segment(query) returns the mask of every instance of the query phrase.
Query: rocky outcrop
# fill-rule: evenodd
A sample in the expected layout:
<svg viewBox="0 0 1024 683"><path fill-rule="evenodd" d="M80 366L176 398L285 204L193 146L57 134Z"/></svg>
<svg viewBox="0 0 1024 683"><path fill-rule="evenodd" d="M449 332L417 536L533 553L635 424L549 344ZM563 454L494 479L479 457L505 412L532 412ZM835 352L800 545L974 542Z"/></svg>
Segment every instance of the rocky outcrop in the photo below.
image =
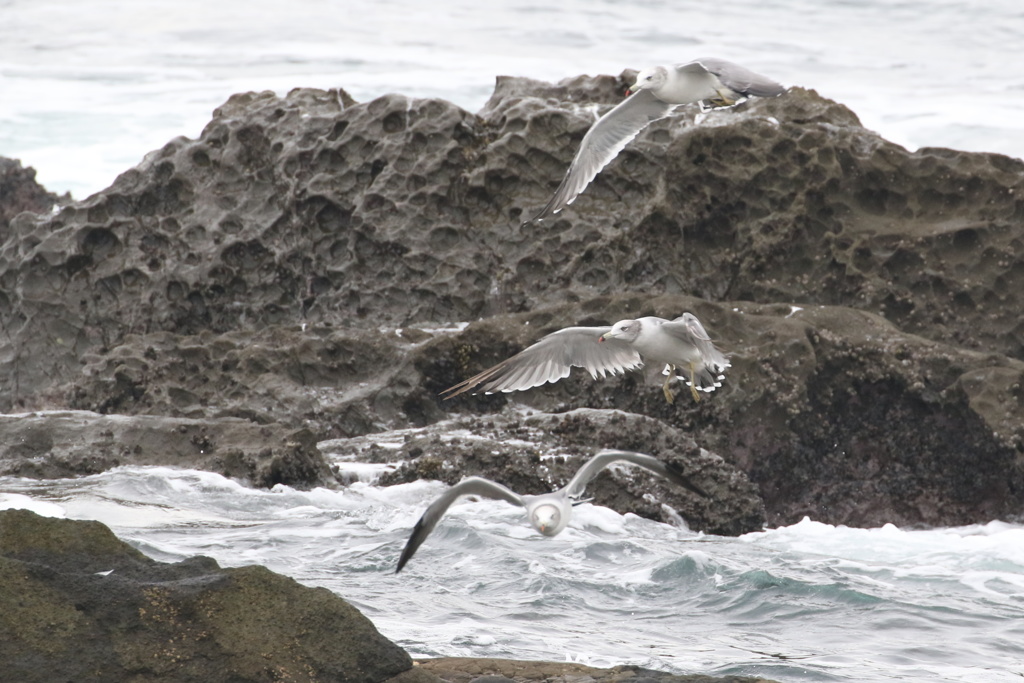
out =
<svg viewBox="0 0 1024 683"><path fill-rule="evenodd" d="M341 458L362 462L397 463L399 467L379 478L384 485L427 479L454 484L466 476L485 476L524 494L538 494L565 487L585 461L600 449L641 450L671 464L708 497L700 495L639 469L606 469L588 485L586 495L593 503L668 523L683 521L690 527L717 534L736 535L764 528L765 512L758 491L745 474L719 456L698 446L691 436L656 419L617 410L576 409L567 412L459 417L426 427L323 442L320 448Z"/></svg>
<svg viewBox="0 0 1024 683"><path fill-rule="evenodd" d="M98 411L203 418L241 418L266 427L281 424L291 429L310 428L321 438L352 436L399 426L430 424L446 415L417 366L431 361L430 347L446 334L413 329L357 329L328 326L270 326L257 330L240 330L223 334L180 335L165 332L134 336L107 352L85 354L80 373L63 390L63 399L76 409Z"/></svg>
<svg viewBox="0 0 1024 683"><path fill-rule="evenodd" d="M36 169L22 167L20 160L0 157L0 240L6 239L10 222L15 216L23 212L48 213L56 206L70 203L71 199L67 194L62 197L47 191L35 181Z"/></svg>
<svg viewBox="0 0 1024 683"><path fill-rule="evenodd" d="M153 561L119 540L101 523L44 518L24 510L0 510L0 655L5 679L24 683L62 681L259 682L280 681L378 683L400 676L403 683L426 683L438 679L421 672L411 675L412 661L403 650L383 637L359 611L325 588L308 588L259 566L222 569L211 558L195 557L172 565Z"/></svg>
<svg viewBox="0 0 1024 683"><path fill-rule="evenodd" d="M0 474L39 478L64 477L93 474L122 465L159 465L208 470L264 487L282 484L303 488L334 482L330 467L317 447L314 435L307 430L284 431L277 425L261 425L241 419L194 419L154 416L103 415L84 411L53 411L55 412L0 415Z"/></svg>
<svg viewBox="0 0 1024 683"><path fill-rule="evenodd" d="M111 188L49 216L18 215L0 249L0 318L7 341L0 358L0 409L66 408L201 420L242 418L281 435L306 428L319 438L343 438L439 423L454 411L487 416L514 401L550 413L582 408L617 409L657 420L679 438L681 453L702 447L756 483L770 524L795 522L804 514L835 524L956 524L1019 515L1023 496L1024 419L1020 383L1024 331L1019 319L1024 163L1004 156L926 149L911 153L862 128L853 112L806 89L701 116L693 107L647 128L568 210L541 224L520 224L547 200L594 115L620 99L629 73L550 84L500 77L492 100L476 116L444 101L388 96L357 104L341 90L238 94L221 107L198 140L176 138L117 179ZM696 405L684 399L670 407L639 373L595 383L583 376L519 395L438 400L437 392L557 328L652 314L673 317L686 310L696 313L734 360L725 388ZM632 449L667 453L654 429ZM478 320L463 331L451 323Z"/></svg>
<svg viewBox="0 0 1024 683"><path fill-rule="evenodd" d="M902 332L879 316L840 307L708 303L689 297L624 295L515 315L491 317L462 331L331 331L325 339L296 331L237 335L233 344L209 345L200 363L196 339L179 337L146 362L143 345L131 345L137 358L149 364L139 374L163 378L144 392L137 405L156 413L198 413L207 404L264 423L291 413L292 427L308 426L316 434L349 437L437 423L450 412L482 414L456 428L445 422L431 429L457 435L441 441L449 448L478 448L477 442L459 437L461 428L479 436L501 421L521 421L502 412L519 403L550 414L590 407L621 410L657 421L685 451L690 438L743 472L758 485L770 524L793 523L805 515L829 523L876 525L896 520L905 524L959 524L1018 515L1024 483L1020 454L1024 437L1022 422L1021 362L996 354L965 350ZM571 324L604 322L639 314L673 316L686 309L697 313L733 357L724 387L695 405L684 392L674 406L666 404L656 383L639 372L595 382L580 370L561 382L520 394L437 399L438 391L506 357L547 332ZM545 452L543 443L587 453L599 446L665 453L671 450L650 431L623 426L617 439L598 440L586 429L570 444L549 431L534 440L533 457ZM112 370L127 357L126 344L104 371L79 384L83 395L103 397ZM707 527L684 514L695 528L748 530L757 517L740 514ZM510 475L495 459L489 468L474 467L471 472L497 478ZM167 400L171 396L192 396L185 410ZM515 435L509 429L490 439L497 444ZM639 512L645 505L639 500L618 510ZM335 453L355 452L352 443L330 448ZM543 483L534 478L521 481L535 492ZM494 446L508 458L517 450ZM176 347L194 362L183 365ZM459 477L458 467L445 476Z"/></svg>
<svg viewBox="0 0 1024 683"><path fill-rule="evenodd" d="M48 218L20 218L0 255L0 276L12 298L4 307L15 349L2 375L11 398L23 400L55 373L66 375L85 351L112 347L134 332L218 333L280 324L325 323L350 327L404 326L422 321L462 321L625 291L654 294L684 292L707 299L837 304L875 310L909 331L960 345L965 336L994 351L1018 354L1022 335L1014 315L1015 227L1024 216L1024 164L1006 157L927 150L912 155L860 127L853 113L806 90L708 115L695 126L692 112L651 125L564 215L543 224L519 226L525 212L544 202L592 118L576 91L611 102L623 81L604 78L556 87L503 78L481 117L444 102L391 96L356 105L342 91L296 91L282 99L269 93L238 95L221 107L198 141L178 137L118 178L111 188ZM25 347L29 340L47 340L54 352L42 359Z"/></svg>

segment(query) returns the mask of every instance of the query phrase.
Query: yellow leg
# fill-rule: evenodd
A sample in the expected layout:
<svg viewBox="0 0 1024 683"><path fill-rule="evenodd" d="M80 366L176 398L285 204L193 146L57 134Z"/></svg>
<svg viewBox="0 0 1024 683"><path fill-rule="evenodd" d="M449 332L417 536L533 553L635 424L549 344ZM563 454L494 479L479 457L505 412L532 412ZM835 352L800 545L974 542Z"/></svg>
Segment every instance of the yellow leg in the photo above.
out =
<svg viewBox="0 0 1024 683"><path fill-rule="evenodd" d="M711 108L716 108L733 106L738 100L732 98L726 93L719 90L717 98L713 98L705 101L710 102Z"/></svg>
<svg viewBox="0 0 1024 683"><path fill-rule="evenodd" d="M669 404L674 404L674 397L669 386L671 381L675 375L675 366L670 366L669 368L670 372L666 376L663 386L663 392L666 399Z"/></svg>
<svg viewBox="0 0 1024 683"><path fill-rule="evenodd" d="M722 102L727 106L731 106L735 104L738 100L733 98L728 94L724 93L719 90L718 93L720 97Z"/></svg>
<svg viewBox="0 0 1024 683"><path fill-rule="evenodd" d="M691 392L693 397L696 402L700 402L700 397L698 392L696 388L695 373L695 366L692 361L690 364L690 374L691 378L690 385Z"/></svg>

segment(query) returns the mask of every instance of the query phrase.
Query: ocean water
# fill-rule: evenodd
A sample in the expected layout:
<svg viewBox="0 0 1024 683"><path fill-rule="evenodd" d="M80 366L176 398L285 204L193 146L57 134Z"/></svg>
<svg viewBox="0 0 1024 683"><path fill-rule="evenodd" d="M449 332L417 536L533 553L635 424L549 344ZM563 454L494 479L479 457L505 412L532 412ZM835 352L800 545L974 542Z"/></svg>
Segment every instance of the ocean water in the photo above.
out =
<svg viewBox="0 0 1024 683"><path fill-rule="evenodd" d="M197 137L215 109L235 92L270 89L283 93L296 86L343 87L362 102L392 91L420 97L443 97L475 112L486 100L499 73L554 81L579 74L609 73L707 56L730 58L788 84L809 87L852 108L869 128L906 147L939 146L1024 156L1024 6L1017 0L743 0L712 3L689 0L499 0L483 3L472 0L291 0L286 3L269 0L86 0L0 0L0 153L36 168L39 180L51 190L83 197L107 187L115 177L175 136Z"/></svg>
<svg viewBox="0 0 1024 683"><path fill-rule="evenodd" d="M203 553L230 567L257 562L309 585L328 587L353 603L387 636L418 657L473 656L580 662L596 666L633 664L680 673L759 675L782 681L946 681L1010 683L1024 677L1024 526L995 522L959 528L905 531L890 525L876 529L834 527L809 520L736 538L711 536L586 504L577 507L569 528L556 538L544 538L527 525L522 509L497 501L463 499L456 503L399 576L392 573L400 551L424 507L445 489L441 483L424 481L390 487L372 485L375 466L342 465L363 479L342 490L251 489L215 474L166 468L125 467L91 477L52 481L0 477L0 508L25 507L46 515L99 520L148 555L168 562Z"/></svg>

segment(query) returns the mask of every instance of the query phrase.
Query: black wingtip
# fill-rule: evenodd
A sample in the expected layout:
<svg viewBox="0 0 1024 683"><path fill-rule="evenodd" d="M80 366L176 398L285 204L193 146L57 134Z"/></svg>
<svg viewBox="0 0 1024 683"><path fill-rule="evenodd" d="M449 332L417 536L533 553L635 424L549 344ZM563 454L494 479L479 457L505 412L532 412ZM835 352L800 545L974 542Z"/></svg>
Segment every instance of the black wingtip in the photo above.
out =
<svg viewBox="0 0 1024 683"><path fill-rule="evenodd" d="M413 542L420 527L418 523L412 535L403 550L398 561L395 571L396 575L401 572L404 567L412 557L420 544Z"/></svg>
<svg viewBox="0 0 1024 683"><path fill-rule="evenodd" d="M521 227L533 223L538 223L554 216L571 203L575 198L566 203L562 204L559 200L559 194L562 187L560 186L548 204L531 218L521 224Z"/></svg>
<svg viewBox="0 0 1024 683"><path fill-rule="evenodd" d="M538 223L542 222L551 216L554 212L550 212L546 207L545 209L541 211L528 220L524 221L520 224L520 227L524 227L531 224Z"/></svg>
<svg viewBox="0 0 1024 683"><path fill-rule="evenodd" d="M443 400L448 400L466 393L475 393L475 389L479 386L480 382L473 382L474 377L447 388L437 395Z"/></svg>
<svg viewBox="0 0 1024 683"><path fill-rule="evenodd" d="M399 559L396 568L394 572L395 575L399 574L412 556L413 552L408 552L409 548L407 545ZM415 552L415 549L412 551Z"/></svg>
<svg viewBox="0 0 1024 683"><path fill-rule="evenodd" d="M401 571L409 559L410 555L408 552L409 548L409 544L408 541L406 545L403 549L394 572L396 575L401 572Z"/></svg>
<svg viewBox="0 0 1024 683"><path fill-rule="evenodd" d="M394 573L398 574L413 556L425 539L427 534L422 533L424 525L422 516L417 522L400 556Z"/></svg>

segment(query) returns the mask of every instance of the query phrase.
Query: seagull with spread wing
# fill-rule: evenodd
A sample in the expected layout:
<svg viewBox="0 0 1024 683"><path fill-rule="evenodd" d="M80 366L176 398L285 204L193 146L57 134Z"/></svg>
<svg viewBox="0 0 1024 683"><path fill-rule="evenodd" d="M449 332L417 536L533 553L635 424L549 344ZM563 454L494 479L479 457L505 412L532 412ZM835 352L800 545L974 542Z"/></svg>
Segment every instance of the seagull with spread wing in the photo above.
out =
<svg viewBox="0 0 1024 683"><path fill-rule="evenodd" d="M724 370L731 366L728 357L716 348L700 321L692 313L685 313L673 321L651 316L619 321L610 327L569 327L548 335L516 355L442 392L445 399L478 390L488 393L525 390L567 377L573 367L584 367L594 379L642 367L646 363L665 365L663 391L667 402L674 403L674 397L669 386L677 368L687 373L684 377L695 401L699 401L699 391L710 392L721 386Z"/></svg>
<svg viewBox="0 0 1024 683"><path fill-rule="evenodd" d="M399 573L426 539L448 509L460 496L476 495L505 501L526 508L528 520L535 529L545 536L555 536L565 529L570 520L573 505L579 503L587 485L605 468L615 462L624 462L639 466L684 487L707 499L707 494L691 482L675 467L667 465L653 456L629 451L602 450L583 465L566 486L553 492L539 495L519 495L501 484L479 477L468 477L449 489L430 505L418 521L400 556L395 573Z"/></svg>
<svg viewBox="0 0 1024 683"><path fill-rule="evenodd" d="M528 222L539 221L551 216L571 204L605 166L650 123L667 116L679 105L699 103L702 110L731 106L750 96L773 97L783 94L785 88L773 80L725 60L713 58L704 58L688 63L669 67L659 66L641 71L629 91L631 95L598 120L586 134L564 178L548 204Z"/></svg>

